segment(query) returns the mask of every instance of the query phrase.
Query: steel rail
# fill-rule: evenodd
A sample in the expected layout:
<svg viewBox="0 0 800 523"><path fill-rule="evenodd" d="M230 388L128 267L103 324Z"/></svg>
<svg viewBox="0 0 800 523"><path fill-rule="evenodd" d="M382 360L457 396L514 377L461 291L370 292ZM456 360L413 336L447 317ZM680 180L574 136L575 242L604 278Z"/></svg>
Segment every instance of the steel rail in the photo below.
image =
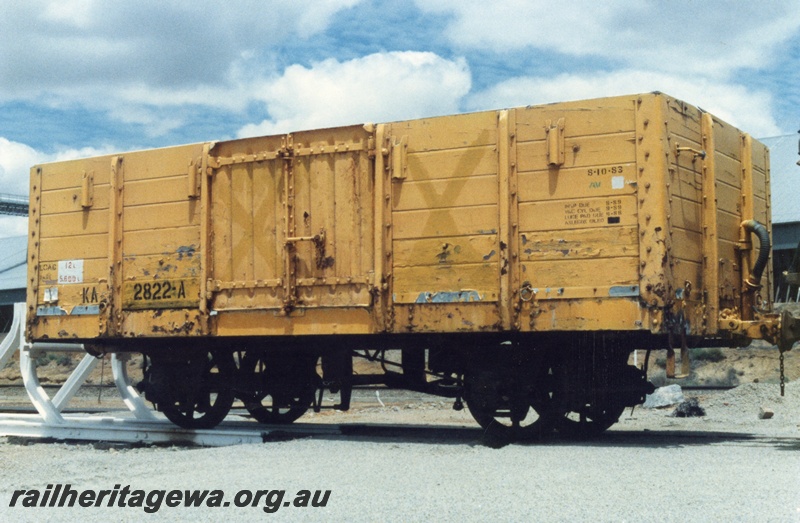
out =
<svg viewBox="0 0 800 523"><path fill-rule="evenodd" d="M187 430L177 427L166 419L155 418L152 422L135 418L96 416L62 415L63 422L58 424L49 423L40 416L29 414L0 414L0 436L39 439L51 439L61 441L110 442L136 444L219 446L260 443L274 439L297 437L342 435L341 429L335 425L313 425L297 424L290 426L265 426L246 421L227 421L212 429Z"/></svg>

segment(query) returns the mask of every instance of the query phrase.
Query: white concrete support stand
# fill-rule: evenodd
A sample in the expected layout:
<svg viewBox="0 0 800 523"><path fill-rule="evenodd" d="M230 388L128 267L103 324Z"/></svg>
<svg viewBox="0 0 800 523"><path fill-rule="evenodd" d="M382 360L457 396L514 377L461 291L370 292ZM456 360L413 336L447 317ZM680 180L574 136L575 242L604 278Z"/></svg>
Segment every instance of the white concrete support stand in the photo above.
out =
<svg viewBox="0 0 800 523"><path fill-rule="evenodd" d="M111 359L112 372L115 384L125 404L133 416L102 417L82 415L66 415L61 413L101 360L89 354L85 356L52 400L40 384L36 369L36 359L42 354L50 352L75 352L84 350L82 345L58 343L30 343L25 340L26 317L26 304L17 302L14 307L14 317L11 331L0 345L0 368L4 367L15 351L19 351L20 368L25 388L38 414L0 414L0 436L11 436L96 441L168 443L188 443L213 446L263 442L266 431L261 427L250 422L226 423L226 427L221 427L211 430L183 430L155 414L146 404L131 383L126 366L129 356L123 353L113 353Z"/></svg>
<svg viewBox="0 0 800 523"><path fill-rule="evenodd" d="M148 408L143 399L135 388L131 384L127 371L126 364L130 356L126 353L114 353L111 358L112 370L114 380L118 390L124 402L130 411L133 412L136 418L145 421L153 421L157 420L152 410Z"/></svg>
<svg viewBox="0 0 800 523"><path fill-rule="evenodd" d="M169 443L219 446L249 443L261 443L270 431L252 422L228 421L222 426L208 430L183 430L154 413L132 385L127 372L128 353L113 353L111 357L112 374L116 387L132 416L117 415L113 417L63 414L63 410L85 381L100 360L89 354L85 356L52 400L39 382L35 360L42 354L50 352L70 352L83 351L83 345L56 343L29 343L25 340L26 304L19 303L14 305L14 317L11 331L0 345L0 368L4 367L16 351L19 351L20 369L26 390L38 414L0 414L0 436L12 436L34 438L51 438L59 440L105 441L131 443ZM335 428L320 429L323 434L336 433Z"/></svg>

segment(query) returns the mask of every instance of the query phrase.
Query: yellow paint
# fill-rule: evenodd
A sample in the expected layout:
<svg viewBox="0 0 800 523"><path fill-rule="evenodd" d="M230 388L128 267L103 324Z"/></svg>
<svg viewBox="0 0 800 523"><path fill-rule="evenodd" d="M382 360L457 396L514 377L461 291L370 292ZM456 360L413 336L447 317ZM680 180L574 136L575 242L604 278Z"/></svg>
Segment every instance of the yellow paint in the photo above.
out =
<svg viewBox="0 0 800 523"><path fill-rule="evenodd" d="M33 317L29 325L33 339L74 337L256 336L406 332L555 331L640 330L664 333L667 320L681 311L691 334L714 336L727 329L717 316L738 320L742 305L742 283L757 255L750 239L742 237L740 222L752 218L769 226L769 154L763 145L719 119L663 94L653 93L379 124L304 131L290 134L175 147L42 165L32 169L28 299L31 309L67 315ZM52 267L65 260L83 260L83 283L59 284ZM184 288L185 295L153 298L156 286ZM766 270L763 284L768 290L772 274ZM753 336L756 328L731 330Z"/></svg>

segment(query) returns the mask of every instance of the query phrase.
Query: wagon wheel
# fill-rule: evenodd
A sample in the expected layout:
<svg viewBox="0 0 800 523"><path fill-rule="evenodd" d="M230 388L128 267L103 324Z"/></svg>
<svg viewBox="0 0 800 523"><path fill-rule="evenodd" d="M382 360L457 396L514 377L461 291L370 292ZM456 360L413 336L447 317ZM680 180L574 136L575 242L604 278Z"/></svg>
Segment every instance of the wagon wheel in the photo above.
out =
<svg viewBox="0 0 800 523"><path fill-rule="evenodd" d="M606 430L618 421L626 406L617 404L599 405L594 405L588 404L576 411L564 413L558 416L555 427L558 432L568 437L589 437L598 435Z"/></svg>
<svg viewBox="0 0 800 523"><path fill-rule="evenodd" d="M173 369L172 386L166 389L165 397L159 403L158 408L171 421L182 428L191 429L203 429L212 428L219 424L229 412L234 400L234 391L229 385L233 369L233 361L230 355L225 353L209 352L203 357L190 359Z"/></svg>
<svg viewBox="0 0 800 523"><path fill-rule="evenodd" d="M267 355L247 352L241 360L241 369L245 372L255 374L257 384L254 391L250 391L241 398L245 407L255 420L263 424L289 424L297 420L306 412L313 401L316 388L311 378L315 373L315 362L307 361L301 358L291 358L288 362L282 358L279 362Z"/></svg>
<svg viewBox="0 0 800 523"><path fill-rule="evenodd" d="M618 374L608 369L596 369L592 371L595 375L590 381L591 385L587 383L582 384L576 389L568 392L569 386L566 366L560 365L549 370L553 380L551 408L555 418L555 428L559 434L572 438L592 437L600 434L617 422L626 407L620 400L621 394L614 386L615 382L612 378Z"/></svg>
<svg viewBox="0 0 800 523"><path fill-rule="evenodd" d="M485 431L488 436L505 441L521 439L526 440L539 439L552 432L555 419L550 411L550 397L542 383L537 384L522 380L515 380L509 377L501 378L491 371L480 371L465 378L464 398L473 417Z"/></svg>

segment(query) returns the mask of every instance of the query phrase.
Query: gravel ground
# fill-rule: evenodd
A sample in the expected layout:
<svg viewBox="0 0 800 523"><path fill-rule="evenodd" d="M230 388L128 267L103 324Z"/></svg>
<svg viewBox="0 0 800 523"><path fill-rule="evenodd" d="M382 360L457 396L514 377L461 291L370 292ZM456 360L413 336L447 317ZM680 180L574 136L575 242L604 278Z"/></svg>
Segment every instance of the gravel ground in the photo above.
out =
<svg viewBox="0 0 800 523"><path fill-rule="evenodd" d="M672 408L626 411L619 424L591 443L553 440L542 444L517 444L495 449L482 445L481 433L467 413L451 411L448 403L424 397L382 394L383 407L372 392L361 396L353 412L307 415L302 422L329 423L418 424L427 428L368 436L331 436L222 448L133 448L54 443L26 445L7 441L0 443L0 521L138 521L142 520L243 521L412 521L431 520L454 521L800 521L800 385L790 382L782 399L775 384L748 384L729 391L693 395L707 412L703 418L673 418ZM136 507L32 508L8 507L15 489L41 489L52 483L70 483L75 490L122 488L130 484L130 490L223 489L229 507L171 508L163 504L154 515ZM255 507L236 508L233 501L239 490L286 490L283 501L292 500L299 490L331 490L326 507L280 506L275 513L264 512L266 498ZM771 420L758 420L760 407L770 407L776 414Z"/></svg>

